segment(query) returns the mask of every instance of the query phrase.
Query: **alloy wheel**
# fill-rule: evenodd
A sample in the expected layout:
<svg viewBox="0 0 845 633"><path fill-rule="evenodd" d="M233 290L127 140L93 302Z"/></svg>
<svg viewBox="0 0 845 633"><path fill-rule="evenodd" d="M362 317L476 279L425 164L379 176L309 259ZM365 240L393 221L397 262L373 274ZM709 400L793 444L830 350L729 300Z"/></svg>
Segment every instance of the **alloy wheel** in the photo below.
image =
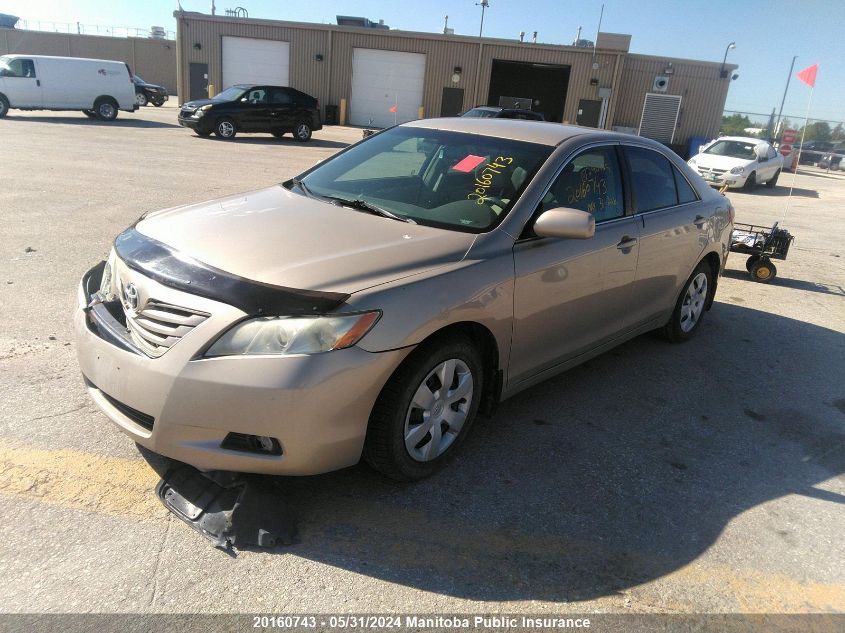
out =
<svg viewBox="0 0 845 633"><path fill-rule="evenodd" d="M449 359L437 365L424 379L415 392L405 416L404 433L405 446L411 458L420 462L432 461L447 451L459 435L471 409L474 383L472 374L466 363L459 359Z"/></svg>
<svg viewBox="0 0 845 633"><path fill-rule="evenodd" d="M708 283L706 274L700 271L692 280L688 286L681 306L680 315L680 327L683 332L690 332L695 326L701 317L707 297L708 289Z"/></svg>
<svg viewBox="0 0 845 633"><path fill-rule="evenodd" d="M147 105L147 99L145 94L143 93L139 93L137 94L136 95L136 102L139 107L143 107Z"/></svg>
<svg viewBox="0 0 845 633"><path fill-rule="evenodd" d="M303 124L299 124L296 129L296 133L298 137L303 140L307 140L309 137L309 129L307 125Z"/></svg>
<svg viewBox="0 0 845 633"><path fill-rule="evenodd" d="M234 126L231 122L227 121L223 121L218 124L217 130L219 134L224 137L227 138L231 137L235 132Z"/></svg>

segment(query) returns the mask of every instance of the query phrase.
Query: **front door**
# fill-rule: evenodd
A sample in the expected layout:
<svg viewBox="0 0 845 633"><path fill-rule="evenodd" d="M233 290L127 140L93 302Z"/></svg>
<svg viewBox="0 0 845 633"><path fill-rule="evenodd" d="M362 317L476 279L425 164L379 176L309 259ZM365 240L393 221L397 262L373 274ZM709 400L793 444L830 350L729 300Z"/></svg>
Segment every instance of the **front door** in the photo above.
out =
<svg viewBox="0 0 845 633"><path fill-rule="evenodd" d="M581 99L579 102L576 120L577 125L592 127L598 127L602 102L601 100L595 100Z"/></svg>
<svg viewBox="0 0 845 633"><path fill-rule="evenodd" d="M529 227L514 248L515 270L514 327L508 383L515 384L577 356L619 335L624 326L638 258L639 219L626 214L618 160L614 145L587 149L577 156L563 169L544 198L535 218L544 210L562 206L583 210L594 214L596 221L595 236L589 239L535 238Z"/></svg>
<svg viewBox="0 0 845 633"><path fill-rule="evenodd" d="M236 122L239 129L243 131L264 132L270 131L270 122L269 99L268 90L262 87L258 87L250 90L242 97Z"/></svg>
<svg viewBox="0 0 845 633"><path fill-rule="evenodd" d="M34 59L16 58L8 61L8 66L3 72L6 82L6 95L9 100L11 107L28 108L40 108L44 106L42 95L42 89L40 80L37 76Z"/></svg>
<svg viewBox="0 0 845 633"><path fill-rule="evenodd" d="M208 64L200 63L189 63L189 100L201 99L208 98Z"/></svg>
<svg viewBox="0 0 845 633"><path fill-rule="evenodd" d="M450 117L457 116L463 110L464 92L463 88L444 87L442 94L441 109L440 116L445 117Z"/></svg>

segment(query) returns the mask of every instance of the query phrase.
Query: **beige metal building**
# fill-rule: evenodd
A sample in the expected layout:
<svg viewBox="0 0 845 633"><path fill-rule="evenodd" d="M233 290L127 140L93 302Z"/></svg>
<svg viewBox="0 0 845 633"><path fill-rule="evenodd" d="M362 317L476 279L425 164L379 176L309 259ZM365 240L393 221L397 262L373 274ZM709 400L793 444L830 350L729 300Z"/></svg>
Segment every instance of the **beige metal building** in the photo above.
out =
<svg viewBox="0 0 845 633"><path fill-rule="evenodd" d="M718 131L734 65L721 74L720 63L643 56L629 53L630 35L600 33L595 48L549 45L498 39L216 16L177 11L178 91L181 101L208 96L209 85L215 92L235 83L262 83L291 86L317 97L323 107L339 106L341 122L380 127L425 116L449 116L479 104L516 106L541 111L547 119L639 133L669 144L683 145L693 136L713 137Z"/></svg>
<svg viewBox="0 0 845 633"><path fill-rule="evenodd" d="M16 29L0 28L0 55L12 53L16 54L47 55L114 60L122 61L128 64L132 70L148 82L164 86L171 95L176 93L176 42L172 40L145 38L84 35Z"/></svg>

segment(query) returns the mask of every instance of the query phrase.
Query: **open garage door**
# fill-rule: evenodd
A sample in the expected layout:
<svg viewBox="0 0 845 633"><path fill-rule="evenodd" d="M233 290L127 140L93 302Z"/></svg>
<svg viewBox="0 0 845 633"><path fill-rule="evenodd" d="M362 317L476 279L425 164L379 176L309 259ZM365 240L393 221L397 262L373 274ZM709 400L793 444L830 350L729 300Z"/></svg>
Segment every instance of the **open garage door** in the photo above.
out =
<svg viewBox="0 0 845 633"><path fill-rule="evenodd" d="M281 41L225 36L222 39L222 66L223 88L240 83L250 83L289 86L289 43Z"/></svg>
<svg viewBox="0 0 845 633"><path fill-rule="evenodd" d="M357 48L353 48L352 85L349 120L354 125L386 127L418 118L418 109L422 105L425 64L426 59L424 54ZM396 109L395 115L390 109L395 105Z"/></svg>

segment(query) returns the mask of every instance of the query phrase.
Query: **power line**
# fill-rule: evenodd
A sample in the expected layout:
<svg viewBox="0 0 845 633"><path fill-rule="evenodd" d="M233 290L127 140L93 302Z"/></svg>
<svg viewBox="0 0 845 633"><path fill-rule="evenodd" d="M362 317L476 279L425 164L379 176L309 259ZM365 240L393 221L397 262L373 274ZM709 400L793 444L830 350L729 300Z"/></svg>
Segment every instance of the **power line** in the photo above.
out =
<svg viewBox="0 0 845 633"><path fill-rule="evenodd" d="M726 109L722 112L729 113L742 114L755 116L770 117L772 113L760 113L741 110L730 110ZM845 121L840 121L815 117L811 117L809 121L820 121L837 124L845 125ZM803 119L803 116L784 114L782 118L797 119Z"/></svg>

